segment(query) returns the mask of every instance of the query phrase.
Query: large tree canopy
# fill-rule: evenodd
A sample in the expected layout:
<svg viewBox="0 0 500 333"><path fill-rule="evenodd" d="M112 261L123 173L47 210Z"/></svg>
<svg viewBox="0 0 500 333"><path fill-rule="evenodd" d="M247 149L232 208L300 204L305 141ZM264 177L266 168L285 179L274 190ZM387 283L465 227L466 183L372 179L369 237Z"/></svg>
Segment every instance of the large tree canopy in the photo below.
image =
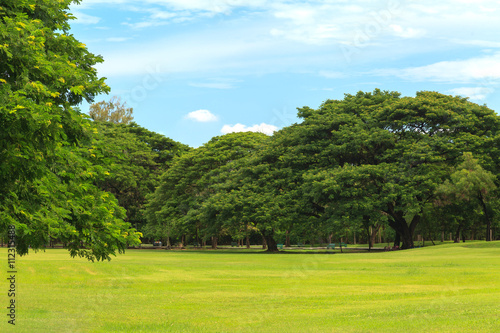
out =
<svg viewBox="0 0 500 333"><path fill-rule="evenodd" d="M347 229L355 230L364 229L371 245L378 230L387 226L393 229L396 243L404 248L412 248L415 231L424 219L429 223L432 207L443 194L442 183L461 195L455 194L456 198L466 196L479 202L489 231L492 220L493 208L491 202L500 160L496 145L500 139L500 117L487 107L471 103L466 98L448 96L433 92L420 92L414 97L401 97L399 93L376 90L371 93L360 92L355 95L345 95L344 100L328 100L316 110L307 107L299 108L299 115L303 121L283 129L253 148L249 146L245 154L234 156L240 149L225 143L218 138L205 146L181 157L164 176L160 186L149 203L147 214L151 225L169 226L168 231L196 234L202 231L207 235L228 229L235 236L250 226L256 228L265 238L271 251L277 251L276 239L292 235L297 239L324 235L342 237ZM474 179L459 178L455 168L466 160L471 152L479 160L473 175L489 182L476 184ZM444 219L455 219L441 205L440 214L448 214ZM465 187L472 192L464 195Z"/></svg>
<svg viewBox="0 0 500 333"><path fill-rule="evenodd" d="M322 231L323 226L318 218L318 208L322 211L323 207L316 206L301 192L302 176L307 170L309 164L305 161L308 157L301 155L290 156L289 151L291 147L290 143L299 139L296 126L291 126L278 132L259 149L239 160L231 162L219 170L217 185L213 187L212 195L203 204L200 210L202 219L217 228L229 228L235 230L246 230L249 226L254 227L263 235L269 252L277 251L277 240L279 236L288 240L291 233L299 239L310 236Z"/></svg>
<svg viewBox="0 0 500 333"><path fill-rule="evenodd" d="M305 107L298 112L305 119L301 127L306 144L319 143L317 154L305 179L309 184L307 192L320 204L341 215L361 215L365 218L379 219L380 214L388 217L390 226L395 230L403 242L403 248L413 247L413 231L420 221L425 204L434 199L436 189L450 174L452 168L462 161L463 153L470 152L480 154L486 165L494 166L499 164L487 153L488 147L500 132L500 118L490 109L470 102L465 98L447 96L433 92L420 92L414 97L401 98L398 93L384 92L377 90L372 93L359 93L355 96L347 95L343 101L327 101L317 111ZM317 137L326 138L318 142Z"/></svg>
<svg viewBox="0 0 500 333"><path fill-rule="evenodd" d="M30 245L34 249L43 248L52 239L57 239L66 243L72 255L85 256L91 260L107 258L117 250L122 251L128 243L138 243L138 234L122 221L123 213L112 196L96 188L92 180L105 172L91 163L94 153L91 144L92 131L91 124L84 115L72 108L84 100L91 103L96 95L109 90L103 79L98 77L94 65L101 62L102 58L93 54L69 33L69 21L72 17L68 11L71 0L17 0L0 2L0 128L0 218L2 230L6 230L8 223L16 226L19 254L26 254Z"/></svg>
<svg viewBox="0 0 500 333"><path fill-rule="evenodd" d="M204 201L214 194L214 187L221 181L218 175L223 167L229 163L236 161L250 155L258 149L267 138L265 134L247 132L249 133L233 133L214 138L203 146L186 153L173 160L171 167L161 177L160 185L149 199L146 211L146 215L148 222L148 227L151 233L166 238L170 236L189 234L204 238L217 236L219 230L209 221L200 219L200 210Z"/></svg>

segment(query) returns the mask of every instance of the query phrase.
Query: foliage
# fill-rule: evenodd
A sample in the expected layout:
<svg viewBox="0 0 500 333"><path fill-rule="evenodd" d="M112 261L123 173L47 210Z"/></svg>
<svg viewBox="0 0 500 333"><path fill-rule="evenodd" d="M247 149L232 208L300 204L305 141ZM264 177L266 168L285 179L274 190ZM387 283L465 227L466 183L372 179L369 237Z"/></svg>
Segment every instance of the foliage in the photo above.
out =
<svg viewBox="0 0 500 333"><path fill-rule="evenodd" d="M306 197L302 196L299 187L301 176L307 166L300 168L292 168L284 162L285 154L285 144L295 132L291 127L278 132L253 154L239 160L230 163L220 170L218 177L218 186L214 189L214 193L204 204L202 208L202 219L217 228L230 228L236 233L241 230L247 230L249 226L257 228L264 237L269 251L277 251L276 237L282 233L302 238L306 238L320 229L320 225L316 219L317 215Z"/></svg>
<svg viewBox="0 0 500 333"><path fill-rule="evenodd" d="M154 192L159 183L160 176L168 167L173 157L181 154L187 147L161 135L147 130L134 123L126 125L109 122L95 122L94 126L99 133L94 142L97 153L94 163L98 164L109 171L95 183L103 190L113 194L118 200L120 206L126 209L126 221L130 222L138 228L144 224L145 220L142 210L144 207L146 195Z"/></svg>
<svg viewBox="0 0 500 333"><path fill-rule="evenodd" d="M280 130L258 148L240 158L224 159L225 163L215 164L201 156L216 155L215 147L210 144L177 161L176 166L165 176L159 189L163 194L150 201L148 211L149 221L168 221L168 225L182 233L212 235L224 230L238 237L254 226L266 239L271 251L277 250L275 237L291 236L301 239L327 235L342 239L348 230L365 230L367 238L372 245L378 231L389 225L396 233L396 246L402 241L404 249L413 247L414 232L436 198L436 189L448 178L467 152L472 152L493 172L497 172L499 156L494 149L488 149L500 136L500 119L492 110L459 97L448 96L433 92L420 92L414 97L401 97L399 93L376 90L372 93L360 92L337 101L328 100L316 110L305 107L298 110L303 122ZM447 220L453 218L449 211L441 210ZM455 222L463 223L464 215Z"/></svg>
<svg viewBox="0 0 500 333"><path fill-rule="evenodd" d="M432 92L419 92L416 97L401 98L398 93L376 90L372 93L359 93L355 96L347 95L343 101L327 101L317 110L302 108L298 113L305 120L297 129L303 132L301 143L294 143L295 148L291 148L292 156L300 149L312 149L313 154L308 154L312 166L305 177L305 192L319 204L327 207L328 215L350 216L354 214L376 220L387 217L389 224L401 238L404 248L413 247L413 233L421 218L425 205L434 198L436 189L446 178L454 166L458 164L464 151L475 151L491 164L492 159L484 150L500 130L500 118L487 107L474 104L463 98L447 96Z"/></svg>
<svg viewBox="0 0 500 333"><path fill-rule="evenodd" d="M103 101L96 103L91 104L89 108L89 114L91 118L95 121L104 122L110 122L116 124L129 124L133 119L133 108L129 107L126 107L126 102L121 102L121 98L114 96L109 102Z"/></svg>
<svg viewBox="0 0 500 333"><path fill-rule="evenodd" d="M490 241L491 217L491 207L489 207L491 200L495 198L495 191L497 187L495 183L496 177L493 173L483 169L476 159L473 158L471 153L464 153L464 162L460 164L447 180L436 189L438 196L438 200L437 204L454 205L454 212L461 217L474 213L477 208L484 217L485 223L487 227L486 239Z"/></svg>
<svg viewBox="0 0 500 333"><path fill-rule="evenodd" d="M90 53L84 45L76 40L69 32L68 19L72 17L67 12L70 0L30 1L3 1L0 7L1 22L0 27L0 125L2 129L0 133L0 193L3 197L9 192L12 184L18 180L32 180L45 173L47 155L63 140L74 143L81 134L82 120L78 119L79 115L71 111L71 106L79 103L84 99L91 102L96 94L110 90L98 76L93 66L103 59Z"/></svg>
<svg viewBox="0 0 500 333"><path fill-rule="evenodd" d="M179 156L191 150L189 146L175 141L161 134L153 132L144 128L133 122L132 122L124 128L129 132L133 134L140 141L145 143L154 154L154 161L162 168L168 168L174 158Z"/></svg>
<svg viewBox="0 0 500 333"><path fill-rule="evenodd" d="M81 113L71 108L84 100L91 103L97 94L110 91L102 78L98 78L94 65L102 62L102 58L93 54L70 34L69 20L73 18L68 12L71 0L50 0L44 1L22 0L18 1L1 1L0 6L0 124L0 197L1 230L5 230L10 223L16 226L18 252L22 255L27 253L29 248L37 249L44 248L51 239L57 239L65 242L72 256L78 255L97 260L107 259L117 251L122 252L127 244L138 244L138 234L122 221L123 213L112 196L95 188L92 181L101 171L91 163L92 151L90 145L92 133L90 123Z"/></svg>
<svg viewBox="0 0 500 333"><path fill-rule="evenodd" d="M51 172L39 179L27 182L16 182L12 190L2 203L0 214L1 220L8 225L16 225L16 233L17 251L21 254L27 254L30 247L36 250L45 248L53 241L62 242L70 252L71 256L82 256L92 261L110 259L110 254L114 255L116 251L123 253L127 246L139 243L139 234L122 220L126 214L113 196L95 187L93 183L97 179L104 177L104 169L94 166L91 161L96 152L85 147L81 148L63 146L56 149L58 160L51 164Z"/></svg>
<svg viewBox="0 0 500 333"><path fill-rule="evenodd" d="M219 169L229 163L240 159L254 152L267 138L264 134L247 132L249 133L233 133L214 138L203 146L186 153L174 159L172 165L163 175L159 186L155 192L149 199L145 213L148 221L149 230L155 231L168 229L167 235L182 235L188 232L195 236L201 229L205 229L204 237L216 236L220 230L212 225L208 225L200 219L198 210L204 201L214 193L213 187L222 181L216 175Z"/></svg>

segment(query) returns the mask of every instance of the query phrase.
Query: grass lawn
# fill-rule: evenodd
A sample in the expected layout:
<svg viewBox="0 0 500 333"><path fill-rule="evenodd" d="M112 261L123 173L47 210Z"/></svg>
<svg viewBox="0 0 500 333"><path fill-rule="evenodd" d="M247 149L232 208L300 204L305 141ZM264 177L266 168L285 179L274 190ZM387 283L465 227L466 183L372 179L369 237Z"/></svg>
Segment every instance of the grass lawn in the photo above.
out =
<svg viewBox="0 0 500 333"><path fill-rule="evenodd" d="M4 278L1 302L4 311L0 332L287 332L500 332L500 242L475 242L462 244L450 244L403 251L369 253L335 254L284 253L270 254L242 250L194 251L130 250L109 262L91 263L83 259L72 259L66 250L50 250L17 258L17 317L15 329L7 324L8 281ZM4 247L0 252L5 261L3 277L7 277L7 252Z"/></svg>

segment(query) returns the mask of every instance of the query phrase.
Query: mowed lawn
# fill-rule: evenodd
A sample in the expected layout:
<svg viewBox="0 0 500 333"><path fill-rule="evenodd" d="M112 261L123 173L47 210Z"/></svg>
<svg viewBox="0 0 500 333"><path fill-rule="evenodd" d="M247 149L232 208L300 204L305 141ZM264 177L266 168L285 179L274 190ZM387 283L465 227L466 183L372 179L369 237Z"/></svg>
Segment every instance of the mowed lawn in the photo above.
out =
<svg viewBox="0 0 500 333"><path fill-rule="evenodd" d="M444 245L403 251L347 254L265 253L223 250L205 251L130 250L108 262L90 263L83 259L72 259L66 250L50 250L17 258L17 317L15 329L7 325L8 281L4 279L1 301L4 312L0 332L325 332L500 332L500 241ZM1 254L7 264L7 250L1 249Z"/></svg>

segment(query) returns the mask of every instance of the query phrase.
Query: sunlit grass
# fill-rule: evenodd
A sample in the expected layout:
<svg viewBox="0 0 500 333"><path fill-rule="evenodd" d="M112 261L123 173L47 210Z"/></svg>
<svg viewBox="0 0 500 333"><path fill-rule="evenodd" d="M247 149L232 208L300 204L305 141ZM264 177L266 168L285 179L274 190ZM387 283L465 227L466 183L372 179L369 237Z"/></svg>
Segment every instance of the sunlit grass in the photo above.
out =
<svg viewBox="0 0 500 333"><path fill-rule="evenodd" d="M50 250L17 258L18 272L17 323L14 332L287 332L496 332L500 327L500 242L477 242L461 244L452 244L402 251L353 254L268 254L245 250L193 251L133 250L104 263L90 263L82 259L71 259L66 250ZM5 317L0 326L0 332L8 332L10 328ZM6 282L1 303L8 305ZM1 249L0 253L7 259L6 249Z"/></svg>

